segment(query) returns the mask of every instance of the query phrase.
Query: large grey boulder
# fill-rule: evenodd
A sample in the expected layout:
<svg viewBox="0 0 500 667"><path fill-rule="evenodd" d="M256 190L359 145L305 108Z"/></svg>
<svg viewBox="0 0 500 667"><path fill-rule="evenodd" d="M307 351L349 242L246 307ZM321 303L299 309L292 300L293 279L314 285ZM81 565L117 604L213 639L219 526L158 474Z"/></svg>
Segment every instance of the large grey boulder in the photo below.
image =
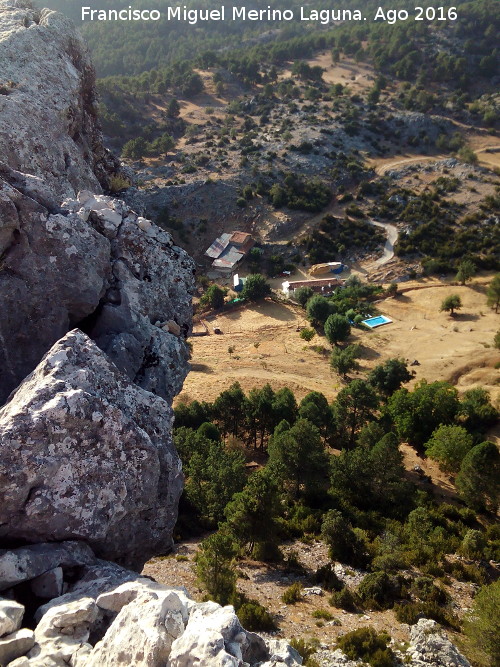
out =
<svg viewBox="0 0 500 667"><path fill-rule="evenodd" d="M0 412L0 537L32 543L54 540L85 540L99 556L139 568L151 555L168 551L172 543L172 536L183 479L180 462L171 440L172 409L165 400L132 384L88 337L75 329L54 345L35 370L22 384L9 402ZM46 570L61 564L50 562Z"/></svg>
<svg viewBox="0 0 500 667"><path fill-rule="evenodd" d="M203 665L207 667L239 667L243 665L272 665L275 661L272 654L280 654L274 657L283 664L292 667L302 664L302 660L297 652L284 642L265 641L257 635L247 632L241 625L232 606L221 607L213 602L197 603L191 608L188 622L183 633L172 644L168 663L168 667L191 667L195 665Z"/></svg>
<svg viewBox="0 0 500 667"><path fill-rule="evenodd" d="M42 205L0 180L0 300L2 304L2 316L0 320L0 406L10 393L36 365L47 350L75 324L95 310L105 292L110 270L110 242L77 216L51 215Z"/></svg>
<svg viewBox="0 0 500 667"><path fill-rule="evenodd" d="M471 667L469 662L458 650L446 636L436 621L428 619L420 619L417 624L412 626L410 633L411 640L407 652L411 657L411 665L418 667Z"/></svg>
<svg viewBox="0 0 500 667"><path fill-rule="evenodd" d="M3 667L10 664L14 660L24 655L33 647L35 640L33 631L23 628L1 638L0 639L0 666Z"/></svg>
<svg viewBox="0 0 500 667"><path fill-rule="evenodd" d="M58 567L71 568L88 564L89 565L95 562L95 556L89 546L82 542L65 542L49 544L39 544L8 550L0 550L0 592L23 582L35 580L41 575Z"/></svg>
<svg viewBox="0 0 500 667"><path fill-rule="evenodd" d="M156 590L143 585L143 592L139 591L137 596L121 608L104 636L81 662L86 667L113 667L120 664L135 665L139 667L165 667L173 641L183 633L188 616L188 608L183 599L176 592L160 587ZM103 603L98 597L97 606Z"/></svg>
<svg viewBox="0 0 500 667"><path fill-rule="evenodd" d="M0 637L16 631L20 628L25 609L24 606L12 600L0 599Z"/></svg>
<svg viewBox="0 0 500 667"><path fill-rule="evenodd" d="M99 611L93 599L89 597L82 597L74 601L51 606L41 619L34 632L35 644L28 654L32 667L47 667L51 666L64 667L75 653L88 650L87 644L91 629L98 619Z"/></svg>
<svg viewBox="0 0 500 667"><path fill-rule="evenodd" d="M108 197L82 192L79 199L66 201L60 213L52 214L41 204L0 178L0 300L2 304L2 317L0 321L0 406L9 394L36 365L51 346L74 326L82 326L131 380L169 400L179 391L187 371L188 350L184 341L190 330L192 316L191 295L194 288L194 264L185 252L174 245L169 234L134 213L121 201ZM176 335L159 325L169 321L177 325L180 335Z"/></svg>
<svg viewBox="0 0 500 667"><path fill-rule="evenodd" d="M118 163L104 148L98 122L94 72L86 46L71 21L59 13L46 9L41 10L30 8L28 3L19 3L14 0L0 0L0 47L1 81L5 88L0 97L0 159L10 167L20 172L40 178L59 201L86 187L101 193L101 186L107 187L109 173L117 169Z"/></svg>
<svg viewBox="0 0 500 667"><path fill-rule="evenodd" d="M119 200L99 196L120 164L104 149L98 123L93 69L84 43L70 21L55 11L30 9L28 3L0 0L0 64L2 90L0 94L0 301L3 310L0 320L0 406L54 343L76 325L91 334L132 381L170 400L178 392L187 371L187 350L184 340L190 329L194 265L185 252L175 247L170 236L148 221L140 218ZM153 325L171 320L178 335Z"/></svg>

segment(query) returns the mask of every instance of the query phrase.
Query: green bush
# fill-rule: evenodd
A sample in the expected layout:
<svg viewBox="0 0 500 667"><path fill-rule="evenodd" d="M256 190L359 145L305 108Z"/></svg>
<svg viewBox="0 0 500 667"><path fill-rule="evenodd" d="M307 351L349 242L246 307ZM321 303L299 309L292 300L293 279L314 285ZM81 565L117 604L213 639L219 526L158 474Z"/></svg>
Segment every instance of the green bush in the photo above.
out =
<svg viewBox="0 0 500 667"><path fill-rule="evenodd" d="M461 553L468 558L479 559L483 558L486 546L486 541L484 535L480 531L472 529L468 529L464 537L460 549Z"/></svg>
<svg viewBox="0 0 500 667"><path fill-rule="evenodd" d="M282 601L286 604L294 604L302 599L302 586L298 581L289 587L284 592L281 597Z"/></svg>
<svg viewBox="0 0 500 667"><path fill-rule="evenodd" d="M444 564L444 568L445 572L459 581L466 582L472 582L482 586L486 581L486 573L483 568L473 564L465 564L459 561L451 563L447 561Z"/></svg>
<svg viewBox="0 0 500 667"><path fill-rule="evenodd" d="M241 293L242 298L252 301L258 300L267 296L271 293L271 288L262 274L251 274L247 279Z"/></svg>
<svg viewBox="0 0 500 667"><path fill-rule="evenodd" d="M374 628L370 626L352 631L339 638L337 645L345 654L350 660L362 660L369 663L373 667L393 667L394 663L394 655L391 650L387 645L391 638L385 633L378 634Z"/></svg>
<svg viewBox="0 0 500 667"><path fill-rule="evenodd" d="M271 632L276 630L277 626L271 614L256 600L248 600L241 605L237 611L237 615L244 628L253 632Z"/></svg>
<svg viewBox="0 0 500 667"><path fill-rule="evenodd" d="M334 617L328 610L324 609L318 609L313 611L312 616L313 618L320 619L327 621L330 621L334 619Z"/></svg>
<svg viewBox="0 0 500 667"><path fill-rule="evenodd" d="M459 632L461 628L458 619L447 609L434 602L409 602L394 605L394 610L396 618L399 622L412 625L417 623L420 618L427 618L432 619L443 625Z"/></svg>
<svg viewBox="0 0 500 667"><path fill-rule="evenodd" d="M392 607L396 599L398 599L401 593L401 585L400 580L396 577L390 576L385 572L376 572L367 575L358 587L358 594L363 602L382 609L387 609Z"/></svg>
<svg viewBox="0 0 500 667"><path fill-rule="evenodd" d="M327 563L316 571L314 577L314 582L319 585L324 589L328 591L340 591L344 586L343 582L339 578L332 567L331 563Z"/></svg>
<svg viewBox="0 0 500 667"><path fill-rule="evenodd" d="M358 609L359 598L352 590L345 586L343 589L337 592L333 593L329 599L329 603L333 606L337 608L344 609L345 611L354 612Z"/></svg>
<svg viewBox="0 0 500 667"><path fill-rule="evenodd" d="M409 625L413 625L417 623L419 619L423 617L421 605L413 602L402 602L394 605L393 610L396 618L400 623L404 623Z"/></svg>
<svg viewBox="0 0 500 667"><path fill-rule="evenodd" d="M434 584L433 580L429 577L417 577L412 583L410 590L413 595L423 602L427 602L439 604L445 604L448 600L448 596L444 590Z"/></svg>
<svg viewBox="0 0 500 667"><path fill-rule="evenodd" d="M300 654L302 658L306 661L315 653L317 652L319 645L319 641L316 639L309 639L309 640L301 638L298 639L294 638L290 642L290 646L296 650Z"/></svg>
<svg viewBox="0 0 500 667"><path fill-rule="evenodd" d="M300 335L301 339L302 339L308 342L312 340L312 338L316 335L316 331L312 328L305 328L301 330Z"/></svg>
<svg viewBox="0 0 500 667"><path fill-rule="evenodd" d="M252 558L257 561L266 562L282 562L283 556L277 544L269 541L265 541L263 542L257 542L252 549Z"/></svg>
<svg viewBox="0 0 500 667"><path fill-rule="evenodd" d="M500 580L497 581L488 586L481 588L474 601L472 613L466 621L465 628L466 633L473 645L485 653L488 657L490 667L497 667L500 663Z"/></svg>

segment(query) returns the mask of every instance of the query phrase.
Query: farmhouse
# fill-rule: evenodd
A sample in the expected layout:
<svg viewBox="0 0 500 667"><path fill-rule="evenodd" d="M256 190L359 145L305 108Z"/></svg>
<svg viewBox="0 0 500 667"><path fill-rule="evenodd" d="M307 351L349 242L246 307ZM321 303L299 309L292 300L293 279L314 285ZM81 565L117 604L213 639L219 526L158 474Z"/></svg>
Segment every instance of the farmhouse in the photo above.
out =
<svg viewBox="0 0 500 667"><path fill-rule="evenodd" d="M282 283L282 291L288 296L293 297L295 290L302 287L310 287L315 293L324 294L332 294L336 288L343 286L345 281L332 277L328 278L296 281L286 281Z"/></svg>
<svg viewBox="0 0 500 667"><path fill-rule="evenodd" d="M241 259L248 253L255 243L250 234L240 231L236 231L231 233L225 233L218 237L206 251L205 255L213 259L212 267L221 273L230 274Z"/></svg>

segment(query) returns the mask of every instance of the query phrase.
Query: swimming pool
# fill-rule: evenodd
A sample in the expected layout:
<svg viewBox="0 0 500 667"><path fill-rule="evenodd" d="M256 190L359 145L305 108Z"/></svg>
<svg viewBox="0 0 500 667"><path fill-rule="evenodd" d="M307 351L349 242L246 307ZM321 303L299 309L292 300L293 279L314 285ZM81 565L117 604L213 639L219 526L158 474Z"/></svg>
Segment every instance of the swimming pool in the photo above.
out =
<svg viewBox="0 0 500 667"><path fill-rule="evenodd" d="M370 328L375 328L385 324L392 323L391 319L385 316L381 315L381 316L372 317L367 319L361 322Z"/></svg>

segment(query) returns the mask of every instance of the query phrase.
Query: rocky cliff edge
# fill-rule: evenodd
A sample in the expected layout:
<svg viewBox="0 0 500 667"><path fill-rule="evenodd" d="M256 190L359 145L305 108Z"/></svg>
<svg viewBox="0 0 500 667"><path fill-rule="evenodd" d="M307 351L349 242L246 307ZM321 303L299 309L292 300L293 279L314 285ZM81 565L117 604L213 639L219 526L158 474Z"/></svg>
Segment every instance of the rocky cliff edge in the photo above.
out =
<svg viewBox="0 0 500 667"><path fill-rule="evenodd" d="M194 264L187 254L175 245L170 235L137 214L121 201L102 192L119 163L104 149L97 119L93 69L86 48L70 21L56 12L35 9L20 0L0 0L0 304L0 407L0 477L0 546L9 547L30 543L76 539L89 543L98 555L138 569L149 556L169 550L183 481L180 464L171 441L172 399L180 391L188 368L187 338L191 325Z"/></svg>

